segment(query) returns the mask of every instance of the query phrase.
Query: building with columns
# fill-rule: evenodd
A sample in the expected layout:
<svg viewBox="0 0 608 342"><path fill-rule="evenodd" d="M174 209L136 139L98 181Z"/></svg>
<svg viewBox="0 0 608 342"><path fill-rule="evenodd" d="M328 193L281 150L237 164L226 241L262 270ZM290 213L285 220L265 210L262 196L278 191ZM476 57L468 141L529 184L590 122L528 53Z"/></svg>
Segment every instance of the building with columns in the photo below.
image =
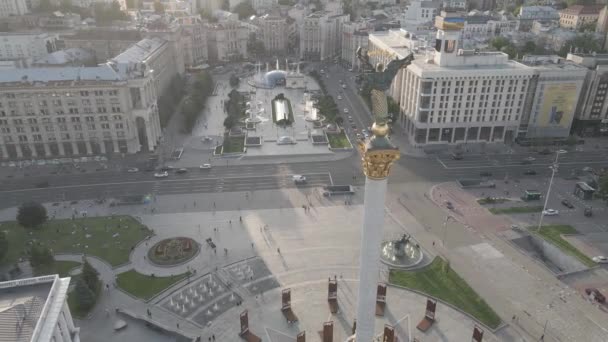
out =
<svg viewBox="0 0 608 342"><path fill-rule="evenodd" d="M361 20L356 22L347 22L343 24L342 35L342 40L341 59L343 64L347 67L359 70L360 66L360 62L356 56L356 52L359 47L367 50L369 38L369 32L373 30L373 28L370 22Z"/></svg>
<svg viewBox="0 0 608 342"><path fill-rule="evenodd" d="M114 153L134 153L144 150L154 150L161 136L161 131L158 113L156 83L154 71L143 62L129 62L112 61L95 67L38 68L5 70L0 75L0 87L4 90L0 96L0 159L54 158L68 156Z"/></svg>
<svg viewBox="0 0 608 342"><path fill-rule="evenodd" d="M349 14L335 14L325 11L317 11L305 17L300 28L300 58L305 60L316 61L324 61L332 58L341 56L342 44L341 45L342 35L342 25L350 20Z"/></svg>
<svg viewBox="0 0 608 342"><path fill-rule="evenodd" d="M60 278L57 274L39 277L0 282L0 341L63 342L80 342L80 328L75 327L67 301L67 295L70 282L70 277Z"/></svg>

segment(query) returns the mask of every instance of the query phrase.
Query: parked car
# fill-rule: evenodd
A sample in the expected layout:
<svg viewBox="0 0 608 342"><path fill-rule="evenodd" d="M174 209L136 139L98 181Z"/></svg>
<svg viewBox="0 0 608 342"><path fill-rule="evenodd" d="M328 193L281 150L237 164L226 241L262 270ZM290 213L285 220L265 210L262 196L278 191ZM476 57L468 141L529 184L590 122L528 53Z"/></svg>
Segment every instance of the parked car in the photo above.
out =
<svg viewBox="0 0 608 342"><path fill-rule="evenodd" d="M199 169L210 169L212 168L211 164L203 164L199 166Z"/></svg>
<svg viewBox="0 0 608 342"><path fill-rule="evenodd" d="M348 121L351 122L355 121L354 120L353 117L349 115L348 117Z"/></svg>
<svg viewBox="0 0 608 342"><path fill-rule="evenodd" d="M534 170L530 170L532 169L524 171L524 175L535 175L538 173Z"/></svg>
<svg viewBox="0 0 608 342"><path fill-rule="evenodd" d="M337 98L338 100L342 100L342 96L340 95L338 95Z"/></svg>
<svg viewBox="0 0 608 342"><path fill-rule="evenodd" d="M447 201L443 202L445 203L446 207L447 208L451 210L455 208L454 207L452 203L453 202Z"/></svg>
<svg viewBox="0 0 608 342"><path fill-rule="evenodd" d="M185 168L181 168L175 171L177 172L175 173L180 174L184 174L188 172L189 171Z"/></svg>
<svg viewBox="0 0 608 342"><path fill-rule="evenodd" d="M559 215L559 211L555 209L547 209L542 212L542 214L545 216L554 216Z"/></svg>
<svg viewBox="0 0 608 342"><path fill-rule="evenodd" d="M492 175L492 173L488 171L482 171L481 173L480 171L480 176L483 177L491 177Z"/></svg>
<svg viewBox="0 0 608 342"><path fill-rule="evenodd" d="M547 149L542 149L544 150L539 151L539 154L543 155L547 155L551 154L551 150Z"/></svg>
<svg viewBox="0 0 608 342"><path fill-rule="evenodd" d="M354 123L351 123L351 128L356 129L357 127L358 126Z"/></svg>
<svg viewBox="0 0 608 342"><path fill-rule="evenodd" d="M139 169L135 167L131 167L133 168L130 168L126 171L129 173L135 173L139 171Z"/></svg>
<svg viewBox="0 0 608 342"><path fill-rule="evenodd" d="M343 112L344 110L344 113L348 114L349 112L348 108L344 108Z"/></svg>
<svg viewBox="0 0 608 342"><path fill-rule="evenodd" d="M345 89L347 87L346 84L342 84L342 88Z"/></svg>
<svg viewBox="0 0 608 342"><path fill-rule="evenodd" d="M536 160L536 158L530 156L530 157L525 158L525 160L532 162Z"/></svg>
<svg viewBox="0 0 608 342"><path fill-rule="evenodd" d="M567 207L572 209L573 207L574 209L574 206L569 200L565 199L561 201L562 205L566 206Z"/></svg>
<svg viewBox="0 0 608 342"><path fill-rule="evenodd" d="M598 303L604 303L606 299L605 298L605 297L598 289L594 288L587 288L586 290L585 288L585 293L589 296L594 298Z"/></svg>
<svg viewBox="0 0 608 342"><path fill-rule="evenodd" d="M608 257L602 256L596 256L592 258L593 261L597 263L608 263Z"/></svg>
<svg viewBox="0 0 608 342"><path fill-rule="evenodd" d="M593 215L592 208L593 207L586 207L584 210L584 215L587 217L591 217Z"/></svg>
<svg viewBox="0 0 608 342"><path fill-rule="evenodd" d="M568 153L568 151L563 149L561 149L557 151L559 154L563 154Z"/></svg>
<svg viewBox="0 0 608 342"><path fill-rule="evenodd" d="M165 178L169 176L168 172L166 171L160 171L162 172L158 172L154 174L154 177L157 178Z"/></svg>

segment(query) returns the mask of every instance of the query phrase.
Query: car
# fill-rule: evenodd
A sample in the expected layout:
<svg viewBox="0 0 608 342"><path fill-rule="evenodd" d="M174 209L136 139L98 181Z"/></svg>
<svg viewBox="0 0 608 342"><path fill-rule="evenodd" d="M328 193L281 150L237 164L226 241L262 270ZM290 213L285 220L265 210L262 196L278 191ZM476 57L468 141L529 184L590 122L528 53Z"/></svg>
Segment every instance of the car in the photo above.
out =
<svg viewBox="0 0 608 342"><path fill-rule="evenodd" d="M357 139L362 140L366 139L365 138L362 134L358 133L356 135Z"/></svg>
<svg viewBox="0 0 608 342"><path fill-rule="evenodd" d="M134 167L130 168L126 171L129 173L136 173L140 170L138 168Z"/></svg>
<svg viewBox="0 0 608 342"><path fill-rule="evenodd" d="M189 171L185 168L180 168L181 169L178 169L174 172L178 174L183 174L188 172Z"/></svg>
<svg viewBox="0 0 608 342"><path fill-rule="evenodd" d="M370 137L369 131L368 133L366 130L363 130L362 133L364 137L365 139L366 137L366 139Z"/></svg>
<svg viewBox="0 0 608 342"><path fill-rule="evenodd" d="M569 200L565 199L561 201L561 204L567 207L572 209L573 207L574 209L574 206Z"/></svg>
<svg viewBox="0 0 608 342"><path fill-rule="evenodd" d="M351 72L353 71L353 68L349 68L348 71Z"/></svg>
<svg viewBox="0 0 608 342"><path fill-rule="evenodd" d="M555 209L547 209L541 212L545 216L554 216L559 215L559 211Z"/></svg>
<svg viewBox="0 0 608 342"><path fill-rule="evenodd" d="M342 84L342 88L345 89L347 87L346 84Z"/></svg>
<svg viewBox="0 0 608 342"><path fill-rule="evenodd" d="M608 257L602 256L596 256L592 258L593 261L597 263L608 263Z"/></svg>
<svg viewBox="0 0 608 342"><path fill-rule="evenodd" d="M593 214L592 207L585 207L584 212L584 216L589 217L591 217Z"/></svg>
<svg viewBox="0 0 608 342"><path fill-rule="evenodd" d="M551 154L551 150L547 149L542 149L544 150L539 151L539 154L543 155L547 155Z"/></svg>
<svg viewBox="0 0 608 342"><path fill-rule="evenodd" d="M525 160L532 162L536 160L536 158L530 156L530 157L525 158Z"/></svg>
<svg viewBox="0 0 608 342"><path fill-rule="evenodd" d="M353 122L354 120L352 116L348 116L348 120L349 122Z"/></svg>
<svg viewBox="0 0 608 342"><path fill-rule="evenodd" d="M598 289L594 288L589 288L585 289L585 291L586 294L594 299L599 303L604 303L606 299L605 298L605 297Z"/></svg>
<svg viewBox="0 0 608 342"><path fill-rule="evenodd" d="M337 98L338 100L342 100L342 96L340 95L338 95Z"/></svg>
<svg viewBox="0 0 608 342"><path fill-rule="evenodd" d="M454 207L452 203L452 202L449 201L445 201L444 204L447 206L445 207L451 210L455 208Z"/></svg>
<svg viewBox="0 0 608 342"><path fill-rule="evenodd" d="M293 175L292 178L294 182L296 185L301 184L305 184L307 181L306 177L302 175Z"/></svg>
<svg viewBox="0 0 608 342"><path fill-rule="evenodd" d="M480 176L483 177L491 177L492 175L492 173L488 171L482 171L481 173L480 171Z"/></svg>
<svg viewBox="0 0 608 342"><path fill-rule="evenodd" d="M344 113L348 114L349 112L348 108L344 108L343 112L344 110Z"/></svg>
<svg viewBox="0 0 608 342"><path fill-rule="evenodd" d="M557 153L562 154L568 153L568 151L563 149L561 149L557 151Z"/></svg>
<svg viewBox="0 0 608 342"><path fill-rule="evenodd" d="M166 172L170 171L174 169L174 167L170 165L167 165L160 168L161 173L162 172Z"/></svg>
<svg viewBox="0 0 608 342"><path fill-rule="evenodd" d="M214 139L208 136L205 136L201 138L201 141L204 142L209 142L213 140Z"/></svg>
<svg viewBox="0 0 608 342"><path fill-rule="evenodd" d="M589 167L585 167L581 170L584 172L594 172L593 168Z"/></svg>
<svg viewBox="0 0 608 342"><path fill-rule="evenodd" d="M457 160L462 160L463 158L463 157L462 153L459 152L455 152L451 154L452 158L452 159Z"/></svg>
<svg viewBox="0 0 608 342"><path fill-rule="evenodd" d="M529 170L524 171L524 175L535 175L538 173L534 170L529 169Z"/></svg>
<svg viewBox="0 0 608 342"><path fill-rule="evenodd" d="M351 123L351 128L356 129L357 127L358 126L354 123Z"/></svg>
<svg viewBox="0 0 608 342"><path fill-rule="evenodd" d="M207 164L203 164L199 166L199 169L210 169L212 168L211 164L205 163Z"/></svg>
<svg viewBox="0 0 608 342"><path fill-rule="evenodd" d="M162 172L158 172L154 174L154 177L157 178L165 178L169 176L168 172L166 171L160 171Z"/></svg>

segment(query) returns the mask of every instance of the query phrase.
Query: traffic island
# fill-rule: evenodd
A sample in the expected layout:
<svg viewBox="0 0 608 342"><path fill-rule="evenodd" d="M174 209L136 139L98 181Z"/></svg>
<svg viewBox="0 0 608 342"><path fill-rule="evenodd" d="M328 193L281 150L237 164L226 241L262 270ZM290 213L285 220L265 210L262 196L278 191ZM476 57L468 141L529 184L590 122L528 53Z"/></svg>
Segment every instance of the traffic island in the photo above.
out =
<svg viewBox="0 0 608 342"><path fill-rule="evenodd" d="M326 134L329 144L330 149L352 149L353 147L348 138L344 132L344 130L340 130L342 131L334 133L332 132L326 132Z"/></svg>
<svg viewBox="0 0 608 342"><path fill-rule="evenodd" d="M430 265L415 271L390 270L389 279L390 284L407 288L430 296L450 304L470 315L492 329L496 329L501 323L501 319L483 299L454 271L449 267L449 263L437 256Z"/></svg>
<svg viewBox="0 0 608 342"><path fill-rule="evenodd" d="M596 266L596 263L590 258L575 247L563 238L563 235L579 235L578 231L570 225L543 225L540 230L536 227L530 227L529 230L558 248L563 252L575 258L586 266L591 267Z"/></svg>
<svg viewBox="0 0 608 342"><path fill-rule="evenodd" d="M540 212L543 210L543 206L516 206L514 207L489 208L488 210L492 213L496 215L501 214L518 214L533 213Z"/></svg>
<svg viewBox="0 0 608 342"><path fill-rule="evenodd" d="M155 265L167 267L182 264L192 259L199 253L200 249L199 245L192 239L184 237L178 237L161 240L148 250L148 260Z"/></svg>

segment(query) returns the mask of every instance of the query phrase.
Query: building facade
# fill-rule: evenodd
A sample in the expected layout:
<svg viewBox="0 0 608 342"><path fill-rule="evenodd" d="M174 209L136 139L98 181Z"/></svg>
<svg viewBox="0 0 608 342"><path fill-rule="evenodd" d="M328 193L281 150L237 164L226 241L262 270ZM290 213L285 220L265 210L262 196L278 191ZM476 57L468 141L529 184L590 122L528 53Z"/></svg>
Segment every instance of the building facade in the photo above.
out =
<svg viewBox="0 0 608 342"><path fill-rule="evenodd" d="M41 58L52 52L57 51L57 45L58 37L56 34L40 33L0 33L0 60L29 60Z"/></svg>
<svg viewBox="0 0 608 342"><path fill-rule="evenodd" d="M572 53L567 55L567 59L583 67L587 68L587 73L582 91L578 102L572 130L581 136L598 135L608 134L608 55L604 54L590 54Z"/></svg>
<svg viewBox="0 0 608 342"><path fill-rule="evenodd" d="M599 17L600 12L605 5L574 5L559 11L560 21L560 26L564 28L577 29L583 25L593 23L597 21Z"/></svg>
<svg viewBox="0 0 608 342"><path fill-rule="evenodd" d="M18 16L23 15L29 12L26 1L24 0L0 0L0 18L12 16Z"/></svg>
<svg viewBox="0 0 608 342"><path fill-rule="evenodd" d="M234 61L248 58L247 43L249 37L247 28L242 25L240 21L236 20L227 20L216 24L210 24L207 26L208 42L208 53L210 61Z"/></svg>
<svg viewBox="0 0 608 342"><path fill-rule="evenodd" d="M533 69L533 76L531 80L519 129L518 137L533 138L565 138L569 136L574 119L578 101L581 93L587 72L586 68L555 55L548 56L524 56L521 63Z"/></svg>
<svg viewBox="0 0 608 342"><path fill-rule="evenodd" d="M199 15L194 15L192 16L181 17L176 19L177 24L182 28L182 32L184 52L183 51L184 59L184 63L186 67L196 66L201 64L208 60L207 37L206 30L204 29L204 25Z"/></svg>
<svg viewBox="0 0 608 342"><path fill-rule="evenodd" d="M153 70L142 63L113 61L96 67L37 68L5 70L0 75L0 84L3 90L0 100L0 134L2 141L0 152L2 159L52 158L56 157L113 153L134 153L143 150L154 150L161 135L157 106L156 87Z"/></svg>
<svg viewBox="0 0 608 342"><path fill-rule="evenodd" d="M289 45L289 36L290 30L287 18L281 17L277 15L266 14L257 18L255 23L259 28L257 36L262 42L266 51L276 54L283 54L287 53Z"/></svg>
<svg viewBox="0 0 608 342"><path fill-rule="evenodd" d="M3 327L12 327L0 330L0 340L5 341L67 342L80 342L80 329L74 325L72 317L67 301L67 294L70 281L70 277L60 278L56 275L38 277L0 282L0 317Z"/></svg>
<svg viewBox="0 0 608 342"><path fill-rule="evenodd" d="M322 61L336 57L341 55L341 50L342 28L343 24L349 21L349 14L343 14L335 15L325 11L320 11L311 14L305 17L300 28L300 58L305 60L318 61Z"/></svg>
<svg viewBox="0 0 608 342"><path fill-rule="evenodd" d="M348 22L344 23L342 33L342 47L341 58L342 62L345 67L352 68L356 70L360 69L361 64L356 55L356 51L360 47L364 49L368 49L369 33L371 29L367 22L361 21L356 22Z"/></svg>
<svg viewBox="0 0 608 342"><path fill-rule="evenodd" d="M538 21L557 21L560 19L560 15L558 11L552 7L548 6L521 6L518 17L518 30L523 31L528 31L532 28L533 22Z"/></svg>

